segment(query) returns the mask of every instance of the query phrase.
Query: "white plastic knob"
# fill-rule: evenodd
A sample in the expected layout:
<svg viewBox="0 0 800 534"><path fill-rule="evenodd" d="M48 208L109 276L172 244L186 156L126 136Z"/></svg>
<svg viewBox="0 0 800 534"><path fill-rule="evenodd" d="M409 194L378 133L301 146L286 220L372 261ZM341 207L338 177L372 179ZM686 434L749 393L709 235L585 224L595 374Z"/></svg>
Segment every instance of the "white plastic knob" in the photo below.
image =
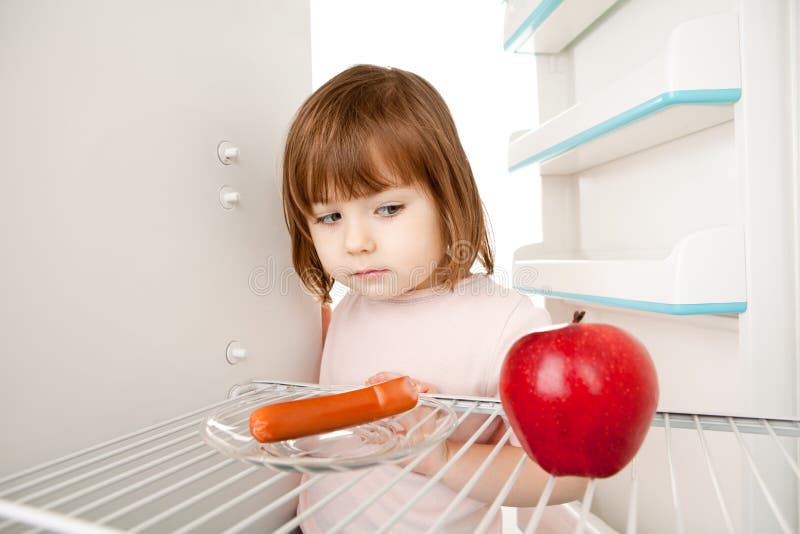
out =
<svg viewBox="0 0 800 534"><path fill-rule="evenodd" d="M237 159L240 153L239 148L228 141L221 141L218 146L218 157L221 162L226 165L229 165L233 163L233 161Z"/></svg>
<svg viewBox="0 0 800 534"><path fill-rule="evenodd" d="M226 359L230 364L234 365L238 363L243 359L247 358L247 350L240 345L239 341L234 340L229 343L226 350Z"/></svg>
<svg viewBox="0 0 800 534"><path fill-rule="evenodd" d="M240 192L227 192L223 194L223 202L229 204L237 204L240 199Z"/></svg>
<svg viewBox="0 0 800 534"><path fill-rule="evenodd" d="M240 192L236 191L227 185L223 185L219 191L219 201L223 208L228 210L232 209L238 205L241 199Z"/></svg>
<svg viewBox="0 0 800 534"><path fill-rule="evenodd" d="M239 153L239 148L237 147L228 147L224 149L223 153L224 159L229 160L235 159L238 157Z"/></svg>

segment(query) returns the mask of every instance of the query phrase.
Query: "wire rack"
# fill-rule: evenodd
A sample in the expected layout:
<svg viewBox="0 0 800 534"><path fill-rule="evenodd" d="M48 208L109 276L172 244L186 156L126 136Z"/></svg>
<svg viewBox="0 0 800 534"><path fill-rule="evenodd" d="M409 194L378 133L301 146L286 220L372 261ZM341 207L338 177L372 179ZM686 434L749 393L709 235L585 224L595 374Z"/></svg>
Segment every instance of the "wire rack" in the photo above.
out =
<svg viewBox="0 0 800 534"><path fill-rule="evenodd" d="M270 469L229 458L204 442L203 424L209 414L249 396L267 393L278 399L304 394L323 394L331 389L300 383L257 382L233 389L232 398L16 474L0 480L0 533L47 531L93 533L124 532L293 532L303 520L334 500L346 485L298 517L294 512L297 496L327 474L313 472L301 484L299 475ZM674 532L693 531L686 513L687 498L678 489L699 484L701 477L713 490L715 512L709 514L720 518L721 531L793 532L797 528L796 507L785 509L779 487L777 498L757 460L768 446L771 470L777 458L794 488L800 479L800 470L796 458L800 426L799 421L659 412L654 418L648 440L658 438L664 448L671 506L661 502L660 508L670 508ZM737 445L738 456L769 515L768 523L743 525L729 503L730 494L721 477L731 467L715 458L712 436L724 435ZM467 439L457 455L410 501L398 504L397 511L379 531L386 532L441 478L492 421L505 416L497 399L435 395L456 410L459 424L472 414L487 414L486 423ZM642 506L657 479L643 474L641 453L618 477L625 479L625 495L617 487L614 501L627 503L627 517L621 531L636 532L648 511ZM679 478L681 450L676 444L691 434L704 458L705 473L693 472L691 485ZM528 459L523 456L475 531L486 532ZM581 502L572 504L579 530L593 531L587 517L603 481L592 480ZM427 531L436 532L491 464L491 455L450 503L443 504L442 513ZM550 477L535 509L519 529L525 532L535 532L557 479ZM346 532L351 521L392 487L390 483L329 531ZM400 476L406 476L425 456L424 452L402 470ZM508 439L508 431L496 448L497 452ZM370 469L364 469L360 477L369 476Z"/></svg>

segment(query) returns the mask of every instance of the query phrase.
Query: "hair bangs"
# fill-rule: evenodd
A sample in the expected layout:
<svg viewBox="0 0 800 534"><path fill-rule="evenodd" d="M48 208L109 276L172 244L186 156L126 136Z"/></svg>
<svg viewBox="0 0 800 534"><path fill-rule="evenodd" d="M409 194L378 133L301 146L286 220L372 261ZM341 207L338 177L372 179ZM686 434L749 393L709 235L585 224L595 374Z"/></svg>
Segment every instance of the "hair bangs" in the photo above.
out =
<svg viewBox="0 0 800 534"><path fill-rule="evenodd" d="M374 195L393 187L423 185L424 164L420 147L411 141L414 135L403 135L405 129L400 124L396 129L387 124L366 124L351 123L353 127L349 132L343 128L332 134L328 143L311 143L318 149L308 152L305 168L301 175L305 177L301 204L310 212L312 204L319 203L324 204ZM415 152L419 157L408 157Z"/></svg>

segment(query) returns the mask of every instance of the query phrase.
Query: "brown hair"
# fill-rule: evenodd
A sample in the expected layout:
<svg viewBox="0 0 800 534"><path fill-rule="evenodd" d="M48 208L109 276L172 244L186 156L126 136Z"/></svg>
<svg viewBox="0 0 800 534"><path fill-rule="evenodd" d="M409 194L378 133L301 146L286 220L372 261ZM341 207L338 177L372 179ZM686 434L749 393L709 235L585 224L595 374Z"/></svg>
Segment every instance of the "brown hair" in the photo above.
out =
<svg viewBox="0 0 800 534"><path fill-rule="evenodd" d="M483 207L472 172L447 105L434 87L420 76L404 70L357 64L329 80L310 96L299 109L289 130L283 157L283 204L285 220L291 236L293 265L304 286L324 302L329 302L333 279L324 271L311 238L308 221L313 203L328 203L334 197L357 198L378 193L396 184L381 172L381 164L406 186L416 186L431 197L439 210L442 241L448 245L447 257L439 267L436 280L451 290L457 281L469 275L471 267L477 258L489 275L493 272L493 256Z"/></svg>

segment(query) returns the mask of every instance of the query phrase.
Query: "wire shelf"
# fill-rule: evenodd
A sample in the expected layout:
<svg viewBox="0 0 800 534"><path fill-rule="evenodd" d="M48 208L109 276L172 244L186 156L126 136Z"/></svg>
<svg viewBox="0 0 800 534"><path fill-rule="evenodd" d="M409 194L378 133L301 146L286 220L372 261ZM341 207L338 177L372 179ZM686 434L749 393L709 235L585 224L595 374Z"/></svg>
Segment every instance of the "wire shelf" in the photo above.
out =
<svg viewBox="0 0 800 534"><path fill-rule="evenodd" d="M298 474L275 471L229 458L204 442L202 429L206 416L249 395L269 394L289 398L300 393L319 393L336 389L298 383L258 382L235 388L230 399L35 467L0 480L0 533L49 531L66 532L247 532L255 530L285 533L294 531L305 517L313 515L362 478L370 475L371 469L364 469L347 485L341 487L298 517L294 513L297 495L329 475L313 472L301 483ZM723 434L738 445L739 457L769 513L769 527L759 531L793 532L797 527L796 508L785 509L784 487L770 488L770 473L776 458L781 462L783 475L789 477L794 488L800 480L800 468L796 459L800 421L660 412L654 418L648 440L657 438L664 446L672 513L670 531L693 531L686 512L688 483L678 475L683 453L681 442L691 433L702 452L706 472L693 472L693 478L712 487L720 531L749 531L730 505L730 492L721 479L730 466L714 457L717 450L710 442ZM627 503L626 521L621 530L634 533L647 511L642 504L657 484L657 477L644 474L639 456L618 476L626 480L626 495L615 495L615 500ZM457 456L468 448L491 422L505 416L497 399L435 395L456 410L460 425L470 414L487 414L486 422L465 443ZM450 503L443 503L441 514L428 530L435 533L492 463L491 455ZM398 504L397 511L379 531L386 532L435 485L457 458L452 459L408 502ZM578 530L593 531L586 519L595 499L603 490L605 480L591 481L581 502L572 507L580 517ZM524 455L485 515L477 531L486 533L527 459ZM423 459L425 452L400 471L398 477L329 531L347 531L347 525ZM520 528L525 532L535 532L557 479L551 476L530 518ZM774 452L766 469L758 462L766 445ZM510 437L508 430L493 451L497 453ZM750 529L766 525L761 518Z"/></svg>

